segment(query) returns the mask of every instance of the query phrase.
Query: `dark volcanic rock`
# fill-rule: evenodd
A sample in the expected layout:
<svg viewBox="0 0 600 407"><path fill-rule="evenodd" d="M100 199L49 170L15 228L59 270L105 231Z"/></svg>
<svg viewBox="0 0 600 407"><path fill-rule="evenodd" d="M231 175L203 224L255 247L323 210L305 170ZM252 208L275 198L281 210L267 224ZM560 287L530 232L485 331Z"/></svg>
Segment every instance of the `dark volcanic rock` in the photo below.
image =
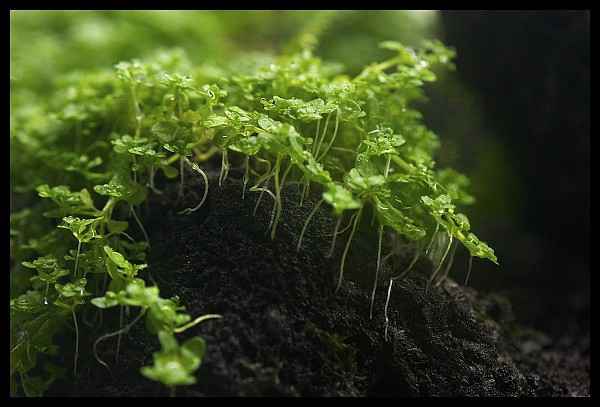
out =
<svg viewBox="0 0 600 407"><path fill-rule="evenodd" d="M200 333L208 342L208 351L197 376L197 385L177 388L177 396L506 396L570 395L574 389L561 381L573 370L581 371L581 364L560 365L560 358L546 361L532 357L543 348L538 337L529 334L529 355L520 347L525 341L512 320L510 304L496 296L482 297L472 289L464 288L449 280L425 293L425 285L432 265L423 260L409 279L395 283L389 306L389 341L384 338L385 323L383 312L387 283L381 282L373 319L369 318L370 287L353 281L370 281L374 269L376 240L364 239L353 244L348 263L347 278L339 292L334 295L334 282L339 269L339 251L345 239L338 239L338 250L331 259L326 258L334 223L324 204L308 227L300 253L295 250L299 233L314 201L298 207L295 185L285 189L283 215L275 241L266 233L273 201L265 195L255 217L253 211L258 194L247 192L242 201L240 182L228 180L221 189L213 179L208 200L200 210L188 216L177 215L183 204L172 206L177 194L169 193L155 197L145 218L151 237L150 272L159 285L163 296L178 295L192 316L208 313L220 313L224 319L208 321L180 335L180 340ZM99 348L102 358L111 364L110 374L91 357L91 338L88 352L82 351L80 376L75 383L57 383L50 394L117 396L161 396L169 394L162 386L141 376L138 368L151 363L152 353L160 349L157 340L146 332L140 322L123 338L118 365L114 363L115 343L107 341ZM203 187L196 183L186 194L186 205L195 205ZM589 394L589 361L585 372L578 391ZM558 372L559 380L547 372ZM110 331L108 321L102 332Z"/></svg>

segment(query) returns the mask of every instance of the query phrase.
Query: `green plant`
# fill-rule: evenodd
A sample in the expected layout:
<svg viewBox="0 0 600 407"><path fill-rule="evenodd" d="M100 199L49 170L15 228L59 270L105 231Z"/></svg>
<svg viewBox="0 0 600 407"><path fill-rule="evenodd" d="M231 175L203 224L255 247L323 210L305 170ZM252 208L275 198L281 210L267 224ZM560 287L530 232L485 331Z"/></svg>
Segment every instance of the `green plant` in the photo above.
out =
<svg viewBox="0 0 600 407"><path fill-rule="evenodd" d="M422 84L435 80L437 67L450 64L454 53L436 41L428 41L417 51L392 41L381 45L393 55L387 60L367 66L354 78L342 74L339 65L323 62L312 54L310 41L305 41L300 51L241 67L236 64L215 67L209 76L205 66L194 69L181 52L163 53L143 61L120 62L113 72L100 69L61 77L58 93L40 101L21 93L11 115L11 157L28 157L28 161L11 160L11 191L29 199L25 209L11 213L11 256L17 264L11 271L11 379L29 395L32 385L49 384L57 373L51 372L48 379L28 377L40 358L48 361L57 350L52 344L56 334L71 318L75 331L75 373L79 349L77 311L91 305L101 309L120 306L120 328L97 339L95 344L117 336L117 357L122 334L145 315L148 329L159 336L163 350L155 355L153 367L142 368L143 375L171 387L192 383L206 347L200 337L179 345L174 335L216 315L205 315L192 320L176 299L160 298L158 286L149 286L138 275L145 267L145 254L151 242L136 209L153 193L161 194L154 183L157 170L179 183L182 196L186 167L203 177L203 197L195 207L181 211L182 217L195 211L206 201L210 181L203 167L217 153L221 158L220 185L228 178L231 166L244 169L242 200L247 192L258 193L257 208L265 194L273 200L268 232L275 240L284 205L281 191L293 182L301 184L301 206L312 188L323 194L299 232L298 248L316 210L326 202L338 219L332 235L331 254L338 236L349 230L340 262L336 291L342 284L348 253L364 219L370 218L378 236L371 313L378 283L383 277L389 281L387 307L393 280L407 275L420 255L437 260L429 284L438 284L448 275L457 240L474 256L498 262L492 249L471 233L468 219L455 206L474 202L466 192L467 178L451 170L436 171L433 156L439 145L438 138L421 124L421 116L410 104L423 97ZM382 266L404 246L411 246L416 254L407 269L398 275L381 276ZM140 307L140 314L127 324L123 319L123 307ZM129 219L134 218L135 230L130 232ZM110 366L96 355L99 364Z"/></svg>

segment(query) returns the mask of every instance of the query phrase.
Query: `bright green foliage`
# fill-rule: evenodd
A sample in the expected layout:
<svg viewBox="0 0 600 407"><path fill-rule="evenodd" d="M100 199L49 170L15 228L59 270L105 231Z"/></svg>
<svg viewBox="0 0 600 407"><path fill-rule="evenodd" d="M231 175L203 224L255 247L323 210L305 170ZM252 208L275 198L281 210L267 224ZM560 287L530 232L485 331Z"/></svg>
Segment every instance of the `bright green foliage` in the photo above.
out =
<svg viewBox="0 0 600 407"><path fill-rule="evenodd" d="M199 366L206 348L204 340L200 337L193 337L180 346L173 334L182 332L207 319L221 318L217 315L204 315L190 322L191 318L188 314L181 312L186 308L178 304L178 298L166 299L160 297L158 287L146 287L144 280L137 278L128 278L125 288L116 293L109 290L104 296L92 299L92 304L102 309L110 308L118 305L138 307L142 308L142 314L146 314L146 326L150 332L158 334L162 347L162 351L154 354L154 365L150 367L142 367L141 372L144 376L170 387L181 385L195 384L196 380L193 374ZM123 256L107 247L104 247L111 260L120 267L131 270L133 266L123 258Z"/></svg>
<svg viewBox="0 0 600 407"><path fill-rule="evenodd" d="M328 185L328 190L323 193L323 198L333 207L336 214L339 215L345 210L349 210L356 209L361 207L361 202L353 197L350 191L339 184L332 183Z"/></svg>
<svg viewBox="0 0 600 407"><path fill-rule="evenodd" d="M190 316L178 311L183 311L185 307L178 305L178 298L170 299L164 299L159 296L159 291L158 287L146 287L144 280L137 278L133 278L128 281L123 289L117 292L109 291L102 297L94 298L91 303L102 309L113 307L118 305L139 307L147 311L147 326L155 333L162 331L167 331L172 332L177 328L184 325L191 320Z"/></svg>
<svg viewBox="0 0 600 407"><path fill-rule="evenodd" d="M100 238L96 229L101 218L89 219L82 219L70 216L68 216L63 218L63 223L57 227L70 230L75 238L80 242L85 243L90 241L95 238Z"/></svg>
<svg viewBox="0 0 600 407"><path fill-rule="evenodd" d="M337 218L350 216L350 231L340 263L339 288L353 237L360 232L362 215L371 214L381 243L384 229L395 235L395 241L423 250L441 232L463 243L471 255L497 262L493 250L473 234L467 216L456 211L456 205L474 202L465 191L469 180L453 170L435 169L434 155L439 146L438 138L421 123L421 114L410 106L422 97L423 83L435 81L437 69L450 63L454 53L438 42L426 42L421 49L411 49L393 41L381 44L391 54L389 59L369 65L353 78L343 74L338 65L321 61L306 47L292 53L256 60L244 67L223 65L195 69L182 52L162 53L146 59L118 63L114 69L74 73L56 78L59 88L53 96L34 102L21 94L11 112L11 156L28 158L11 162L12 190L32 202L30 210L11 213L11 246L18 241L15 256L20 261L11 271L11 372L23 389L41 387L45 379L28 377L40 357L52 355L54 335L72 317L76 329L76 312L90 304L98 308L139 307L151 332L158 333L163 349L154 356L154 365L141 370L145 376L169 386L195 383L194 373L201 362L206 347L199 337L179 345L174 335L214 315L191 319L176 299L161 299L158 287L147 286L142 274L148 243L128 235L138 233L149 239L137 211L151 193L160 193L153 182L157 171L183 186L185 176L201 174L205 181L204 197L197 207L181 212L185 216L203 204L209 186L205 162L215 154L221 156L220 184L227 179L230 167L244 168L244 192L267 194L273 201L269 231L275 239L284 204L281 191L292 182L302 185L302 202L310 190L318 190ZM65 262L74 262L72 273Z"/></svg>
<svg viewBox="0 0 600 407"><path fill-rule="evenodd" d="M150 367L143 367L140 372L145 376L153 380L159 381L169 387L181 385L188 385L196 383L196 378L192 375L200 365L206 350L206 343L202 338L196 337L188 340L180 346L172 334L161 331L159 337L162 348L160 352L154 353L154 364Z"/></svg>

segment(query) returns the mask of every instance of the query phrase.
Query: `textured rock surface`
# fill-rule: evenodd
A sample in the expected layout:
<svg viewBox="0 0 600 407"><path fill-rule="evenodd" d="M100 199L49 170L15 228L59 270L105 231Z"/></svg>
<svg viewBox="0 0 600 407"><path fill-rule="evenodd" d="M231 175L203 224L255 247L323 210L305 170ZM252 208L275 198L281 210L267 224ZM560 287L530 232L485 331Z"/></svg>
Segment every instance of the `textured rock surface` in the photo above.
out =
<svg viewBox="0 0 600 407"><path fill-rule="evenodd" d="M589 357L549 350L543 336L520 329L512 320L510 304L498 296L481 297L475 290L462 288L450 280L425 294L424 286L432 266L423 260L409 278L394 285L389 308L389 341L384 340L384 309L386 283L380 283L373 320L369 318L370 285L361 287L360 281L370 281L375 263L375 240L364 239L353 244L348 263L347 278L337 295L332 294L339 267L339 252L345 238L338 239L338 252L330 259L326 258L334 222L323 205L308 228L300 253L295 251L298 235L314 201L298 208L295 186L286 188L283 217L273 242L267 233L272 201L264 199L255 216L253 212L257 194L248 192L242 201L240 183L228 180L220 189L215 179L211 185L209 199L203 208L189 216L180 216L171 204L175 195L167 193L155 201L145 219L151 235L150 273L159 283L162 295L178 295L190 314L220 313L224 319L209 321L182 334L180 339L200 333L208 342L208 352L197 376L198 384L177 389L177 396L239 395L298 396L480 396L589 395ZM141 322L122 340L118 365L114 363L116 344L107 341L99 347L102 358L111 364L110 374L91 357L91 344L80 360L80 377L76 383L58 383L50 394L129 396L164 396L169 392L161 386L142 377L138 368L151 362L152 353L159 349L157 339L146 334ZM194 205L202 190L202 185L188 186L185 205ZM108 315L101 333L116 329L116 318Z"/></svg>

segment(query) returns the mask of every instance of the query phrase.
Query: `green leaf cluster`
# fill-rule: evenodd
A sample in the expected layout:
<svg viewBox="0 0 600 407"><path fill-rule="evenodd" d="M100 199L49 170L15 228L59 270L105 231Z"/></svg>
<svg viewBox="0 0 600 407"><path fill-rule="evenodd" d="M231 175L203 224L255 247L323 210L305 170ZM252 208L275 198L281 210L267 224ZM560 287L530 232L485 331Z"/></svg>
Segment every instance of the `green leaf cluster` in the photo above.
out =
<svg viewBox="0 0 600 407"><path fill-rule="evenodd" d="M205 75L206 67L195 69L182 52L161 53L151 58L118 63L112 71L101 70L73 73L56 78L61 87L52 97L18 102L11 112L11 156L26 159L11 161L11 191L28 201L26 210L11 213L11 249L19 261L11 270L11 371L25 391L47 381L28 376L38 358L52 356L54 337L71 317L77 331L77 314L91 304L97 308L138 307L146 317L146 327L158 335L163 349L154 356L154 366L143 368L143 374L168 386L191 384L206 348L200 337L179 345L174 335L206 319L207 315L193 320L176 299L161 298L158 287L148 285L140 276L150 242L137 210L150 194L160 193L154 181L158 170L182 188L189 168L204 178L204 196L197 206L183 211L182 217L203 205L209 186L206 171L212 156L221 156L220 184L227 179L231 166L243 169L244 192L259 193L258 205L266 193L273 201L271 220L267 228L275 239L284 204L281 191L293 182L301 185L301 206L311 190L317 190L338 220L334 237L342 220L347 219L350 231L340 263L339 286L352 239L362 226L361 219L369 213L380 236L378 249L381 253L383 231L422 252L441 232L462 243L471 255L498 262L492 249L472 233L470 222L455 206L474 202L467 192L468 178L452 169L436 169L434 157L440 145L437 136L425 127L413 103L423 98L423 85L436 79L436 70L450 65L454 52L438 42L427 42L418 50L393 42L384 42L381 47L391 52L388 59L367 66L355 76L344 75L336 65L321 60L308 48L251 64L242 70L227 66L213 66L218 75Z"/></svg>

